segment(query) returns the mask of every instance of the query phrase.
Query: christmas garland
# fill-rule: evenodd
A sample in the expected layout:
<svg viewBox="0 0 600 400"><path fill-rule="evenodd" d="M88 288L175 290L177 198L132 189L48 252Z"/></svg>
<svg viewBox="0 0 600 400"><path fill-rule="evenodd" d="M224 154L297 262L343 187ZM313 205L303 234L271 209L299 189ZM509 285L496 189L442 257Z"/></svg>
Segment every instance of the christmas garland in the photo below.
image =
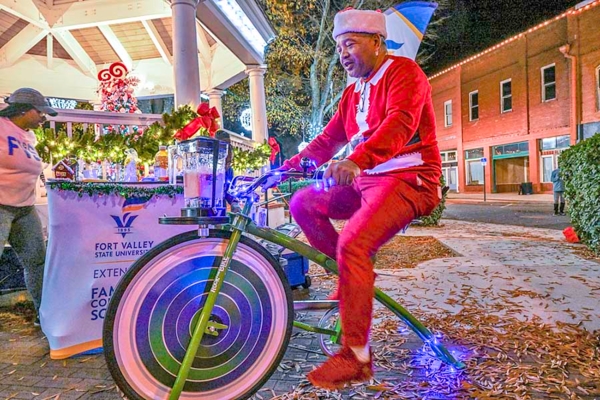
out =
<svg viewBox="0 0 600 400"><path fill-rule="evenodd" d="M83 195L87 195L91 197L95 195L102 196L117 195L126 198L145 198L149 199L154 196L167 196L171 198L175 196L183 193L183 186L162 185L152 188L125 185L110 183L92 183L78 182L56 181L52 181L47 183L50 188L55 190L72 192L76 193L79 197L83 197Z"/></svg>
<svg viewBox="0 0 600 400"><path fill-rule="evenodd" d="M205 119L210 120L196 130L200 136L211 136L211 132L216 126L210 110L206 111L207 104L203 103L204 107L197 110L192 109L189 105L182 106L170 113L164 113L161 122L155 122L143 130L122 134L115 130L96 137L93 126L83 129L83 124L74 124L71 139L64 130L45 129L39 128L34 131L37 139L36 150L45 163L55 163L63 159L81 159L87 162L100 162L105 159L115 163L123 163L126 158L125 150L130 149L135 149L141 164L152 164L160 145L169 145L175 142L174 136L178 133L191 126L192 122ZM266 142L258 145L252 150L245 150L234 147L232 166L239 173L258 170L263 166L267 164L273 151L270 145ZM198 110L211 114L207 116L199 114Z"/></svg>

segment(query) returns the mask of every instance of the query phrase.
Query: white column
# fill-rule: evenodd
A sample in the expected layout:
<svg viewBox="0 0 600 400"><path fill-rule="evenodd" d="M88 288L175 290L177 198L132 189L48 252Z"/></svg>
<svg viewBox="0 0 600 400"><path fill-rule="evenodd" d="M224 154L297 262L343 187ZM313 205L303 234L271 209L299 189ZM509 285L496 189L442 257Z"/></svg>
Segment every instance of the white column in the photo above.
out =
<svg viewBox="0 0 600 400"><path fill-rule="evenodd" d="M217 110L220 116L220 122L219 124L222 129L223 127L223 120L222 101L222 96L224 91L219 89L211 89L206 92L209 98L209 103L210 107L215 107Z"/></svg>
<svg viewBox="0 0 600 400"><path fill-rule="evenodd" d="M266 65L259 65L257 66L248 66L246 72L249 77L250 100L252 113L252 137L255 142L262 144L268 137L265 93L264 82L264 75L266 71Z"/></svg>
<svg viewBox="0 0 600 400"><path fill-rule="evenodd" d="M175 106L191 104L194 109L200 102L200 81L198 51L196 32L196 11L198 0L172 0L171 9L172 7L173 37L173 58L175 90Z"/></svg>

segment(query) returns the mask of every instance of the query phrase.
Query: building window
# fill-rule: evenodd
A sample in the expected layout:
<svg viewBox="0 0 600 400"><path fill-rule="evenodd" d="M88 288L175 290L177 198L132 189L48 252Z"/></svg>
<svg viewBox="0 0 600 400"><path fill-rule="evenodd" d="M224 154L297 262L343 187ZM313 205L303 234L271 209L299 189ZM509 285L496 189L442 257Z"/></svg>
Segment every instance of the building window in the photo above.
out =
<svg viewBox="0 0 600 400"><path fill-rule="evenodd" d="M558 165L558 158L564 150L570 147L570 136L567 135L553 137L540 139L539 144L540 150L543 154L541 156L541 182L547 183L551 182L550 177L552 172Z"/></svg>
<svg viewBox="0 0 600 400"><path fill-rule="evenodd" d="M444 151L446 152L441 152L441 158L443 163L450 162L456 162L457 160L457 152L455 151Z"/></svg>
<svg viewBox="0 0 600 400"><path fill-rule="evenodd" d="M483 158L483 148L477 148L479 149L467 150L465 152L466 174L467 185L483 185L483 181L484 173L483 166L481 162L481 158Z"/></svg>
<svg viewBox="0 0 600 400"><path fill-rule="evenodd" d="M528 153L528 142L522 142L518 143L514 143L496 146L494 146L493 151L494 156L508 156L517 154Z"/></svg>
<svg viewBox="0 0 600 400"><path fill-rule="evenodd" d="M567 149L570 145L570 135L563 135L565 136L560 136L548 138L540 139L540 149L543 150Z"/></svg>
<svg viewBox="0 0 600 400"><path fill-rule="evenodd" d="M544 102L556 99L556 80L555 65L554 64L541 68L542 89L542 101Z"/></svg>
<svg viewBox="0 0 600 400"><path fill-rule="evenodd" d="M469 93L469 103L470 111L469 113L470 117L470 121L478 120L479 116L479 112L478 95L478 91L474 91Z"/></svg>
<svg viewBox="0 0 600 400"><path fill-rule="evenodd" d="M597 111L600 111L600 67L599 65L596 69L595 77L596 79L596 89L597 95L596 93L597 101Z"/></svg>
<svg viewBox="0 0 600 400"><path fill-rule="evenodd" d="M507 112L512 111L512 88L511 79L500 82L500 94L501 112L503 113Z"/></svg>
<svg viewBox="0 0 600 400"><path fill-rule="evenodd" d="M551 176L553 169L554 171L555 160L555 156L553 155L549 155L545 156L542 156L542 182L547 183L547 182L551 182Z"/></svg>
<svg viewBox="0 0 600 400"><path fill-rule="evenodd" d="M444 102L444 105L445 127L449 127L452 126L452 102L451 100Z"/></svg>

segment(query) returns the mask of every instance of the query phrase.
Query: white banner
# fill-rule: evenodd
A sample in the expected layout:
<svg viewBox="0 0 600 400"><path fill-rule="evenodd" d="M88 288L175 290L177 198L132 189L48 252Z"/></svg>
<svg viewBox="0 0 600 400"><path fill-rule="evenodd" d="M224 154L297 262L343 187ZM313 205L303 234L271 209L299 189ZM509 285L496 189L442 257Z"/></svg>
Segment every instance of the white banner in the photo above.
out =
<svg viewBox="0 0 600 400"><path fill-rule="evenodd" d="M51 359L60 359L101 347L102 328L107 305L117 283L134 261L164 240L194 228L189 226L169 225L159 225L158 218L165 215L178 216L184 204L182 194L171 198L167 196L155 196L149 199L126 199L117 195L87 196L79 197L75 192L48 189L49 238L40 315L41 327L49 342Z"/></svg>
<svg viewBox="0 0 600 400"><path fill-rule="evenodd" d="M386 42L388 53L398 56L402 56L415 60L421 43L432 16L437 7L437 3L425 1L407 1L385 10L386 20L387 37Z"/></svg>

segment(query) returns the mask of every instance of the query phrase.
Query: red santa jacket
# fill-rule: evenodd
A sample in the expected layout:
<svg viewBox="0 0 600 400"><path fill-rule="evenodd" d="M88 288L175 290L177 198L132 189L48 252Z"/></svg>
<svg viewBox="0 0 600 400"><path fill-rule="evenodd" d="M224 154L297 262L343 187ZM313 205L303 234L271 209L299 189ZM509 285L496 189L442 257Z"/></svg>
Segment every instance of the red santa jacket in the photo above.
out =
<svg viewBox="0 0 600 400"><path fill-rule="evenodd" d="M437 144L435 118L431 96L431 87L426 76L417 64L408 58L392 56L387 56L383 64L366 79L361 79L345 89L339 104L338 110L322 132L299 154L286 161L284 165L299 170L300 158L307 157L315 161L319 166L328 161L344 147L349 142L353 152L347 157L359 166L363 174L396 174L402 172L420 172L425 179L437 184L441 173L441 158Z"/></svg>

